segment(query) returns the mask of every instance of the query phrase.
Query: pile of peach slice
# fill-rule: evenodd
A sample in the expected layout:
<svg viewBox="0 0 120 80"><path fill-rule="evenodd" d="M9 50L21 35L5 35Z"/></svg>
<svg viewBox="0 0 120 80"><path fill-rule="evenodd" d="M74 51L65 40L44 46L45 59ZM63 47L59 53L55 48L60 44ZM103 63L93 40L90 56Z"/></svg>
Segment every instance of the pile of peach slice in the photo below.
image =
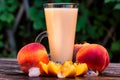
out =
<svg viewBox="0 0 120 80"><path fill-rule="evenodd" d="M88 69L87 64L85 63L79 64L81 63L74 63L71 61L66 61L62 64L53 62L54 61L51 61L47 64L46 64L42 62L40 62L41 66L41 75L50 76L55 76L59 78L72 77L81 76L87 73Z"/></svg>

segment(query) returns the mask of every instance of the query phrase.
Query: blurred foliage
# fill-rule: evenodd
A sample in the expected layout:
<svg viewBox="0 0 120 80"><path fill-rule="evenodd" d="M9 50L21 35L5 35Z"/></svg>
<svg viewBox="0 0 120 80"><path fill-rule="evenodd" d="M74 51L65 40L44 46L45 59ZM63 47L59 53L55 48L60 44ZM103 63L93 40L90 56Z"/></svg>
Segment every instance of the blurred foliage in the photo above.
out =
<svg viewBox="0 0 120 80"><path fill-rule="evenodd" d="M45 18L44 13L43 4L49 2L57 2L55 3L61 2L65 2L63 3L70 2L75 2L79 3L78 21L77 23L76 32L76 36L75 43L81 43L85 41L91 43L97 43L102 45L106 47L109 52L111 58L111 62L120 62L120 38L119 34L120 16L120 0L28 0L29 6L28 13L29 17L27 20L25 13L23 15L19 25L17 28L17 30L14 35L16 40L15 40L17 51L24 45L31 42L34 42L35 37L41 32L45 30L46 30ZM0 51L1 49L0 57L15 57L15 54L11 54L8 49L8 38L6 32L6 30L12 28L15 21L16 15L20 7L23 2L22 1L10 0L5 0L2 2L0 2L0 33L3 33L1 34L0 35ZM45 45L48 45L47 41L46 41L42 43Z"/></svg>
<svg viewBox="0 0 120 80"><path fill-rule="evenodd" d="M4 57L2 56L7 57L13 57L11 56L15 57L15 55L14 50L13 52L14 54L8 54L9 50L8 49L8 41L6 33L7 30L13 27L13 23L15 20L14 12L15 14L17 7L18 9L19 3L15 0L1 0L0 3L0 57Z"/></svg>
<svg viewBox="0 0 120 80"><path fill-rule="evenodd" d="M8 0L4 1L1 1L0 4L0 18L1 24L3 22L7 23L6 26L7 24L10 28L12 26L9 26L11 22L12 23L14 20L14 15L12 14L15 10L17 7L17 5L13 5L15 2L15 0ZM1 26L1 28L3 27L5 26Z"/></svg>

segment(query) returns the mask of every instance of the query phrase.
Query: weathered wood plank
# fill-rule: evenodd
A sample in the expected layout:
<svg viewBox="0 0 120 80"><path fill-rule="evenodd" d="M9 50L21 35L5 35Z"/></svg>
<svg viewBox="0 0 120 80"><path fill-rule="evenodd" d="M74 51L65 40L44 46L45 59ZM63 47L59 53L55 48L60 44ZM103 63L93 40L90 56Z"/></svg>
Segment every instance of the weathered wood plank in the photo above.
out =
<svg viewBox="0 0 120 80"><path fill-rule="evenodd" d="M53 77L42 77L30 78L21 71L16 59L10 59L6 58L8 59L2 58L0 58L0 80L69 80L67 79L73 80L75 79L73 78L70 78L60 79ZM75 78L76 79L74 80L86 80L86 79L89 80L120 80L120 62L119 64L117 63L110 63L108 67L102 72L100 76L96 77L91 77L87 78L83 77L79 77Z"/></svg>
<svg viewBox="0 0 120 80"><path fill-rule="evenodd" d="M110 76L113 77L111 76L116 77L120 77L120 64L116 63L110 63L108 67L103 71L102 75L109 76Z"/></svg>

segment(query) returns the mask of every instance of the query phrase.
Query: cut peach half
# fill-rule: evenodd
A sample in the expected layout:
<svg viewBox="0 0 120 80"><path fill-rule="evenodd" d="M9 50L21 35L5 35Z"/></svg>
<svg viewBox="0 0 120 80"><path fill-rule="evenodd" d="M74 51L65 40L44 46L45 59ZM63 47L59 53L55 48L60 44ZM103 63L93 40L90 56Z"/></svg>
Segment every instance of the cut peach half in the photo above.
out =
<svg viewBox="0 0 120 80"><path fill-rule="evenodd" d="M50 61L48 64L48 74L51 76L57 76L58 73L61 67L61 64L53 62L54 61Z"/></svg>

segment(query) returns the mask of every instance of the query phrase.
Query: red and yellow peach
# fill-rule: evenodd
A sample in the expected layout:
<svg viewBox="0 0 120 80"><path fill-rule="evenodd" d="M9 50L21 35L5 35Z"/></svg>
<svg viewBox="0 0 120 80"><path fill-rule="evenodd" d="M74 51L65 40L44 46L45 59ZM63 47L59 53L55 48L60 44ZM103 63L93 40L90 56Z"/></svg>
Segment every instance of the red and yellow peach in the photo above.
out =
<svg viewBox="0 0 120 80"><path fill-rule="evenodd" d="M85 45L83 44L82 48L80 45L80 49L77 51L76 56L76 62L83 63L87 63L88 67L93 70L96 70L101 72L102 71L107 67L110 61L110 59L107 51L106 48L105 49L102 45L98 44L91 44Z"/></svg>
<svg viewBox="0 0 120 80"><path fill-rule="evenodd" d="M17 58L18 63L20 66L21 70L25 73L29 73L29 70L33 67L39 68L40 70L40 63L39 65L40 61L44 63L48 64L49 60L49 57L45 48L42 44L38 43L30 43L26 45L21 48L18 53Z"/></svg>

